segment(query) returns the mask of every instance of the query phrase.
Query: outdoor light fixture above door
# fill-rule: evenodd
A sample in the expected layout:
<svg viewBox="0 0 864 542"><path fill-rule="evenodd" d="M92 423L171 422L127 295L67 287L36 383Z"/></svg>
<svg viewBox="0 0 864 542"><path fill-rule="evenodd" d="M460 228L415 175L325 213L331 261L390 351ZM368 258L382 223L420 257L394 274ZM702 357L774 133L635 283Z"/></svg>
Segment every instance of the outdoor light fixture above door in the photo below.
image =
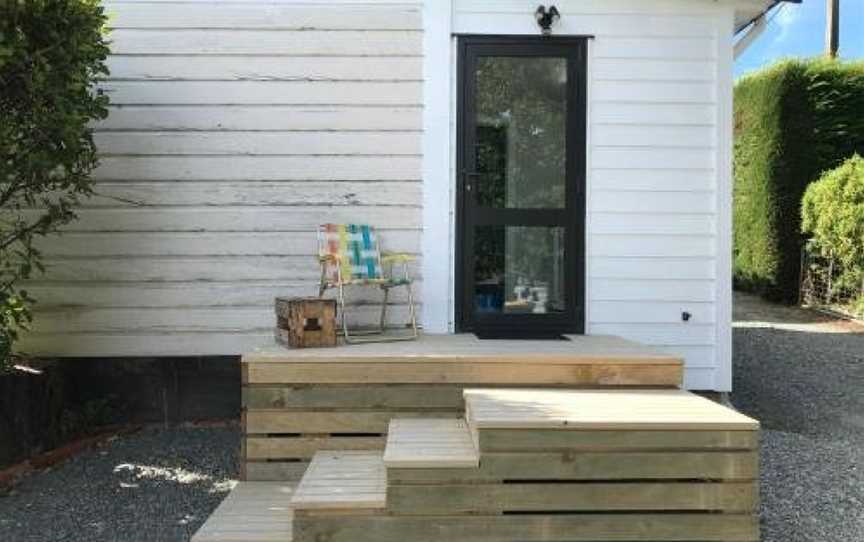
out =
<svg viewBox="0 0 864 542"><path fill-rule="evenodd" d="M551 35L551 27L560 20L560 13L554 4L547 9L544 5L540 5L535 12L535 18L541 29L543 35Z"/></svg>

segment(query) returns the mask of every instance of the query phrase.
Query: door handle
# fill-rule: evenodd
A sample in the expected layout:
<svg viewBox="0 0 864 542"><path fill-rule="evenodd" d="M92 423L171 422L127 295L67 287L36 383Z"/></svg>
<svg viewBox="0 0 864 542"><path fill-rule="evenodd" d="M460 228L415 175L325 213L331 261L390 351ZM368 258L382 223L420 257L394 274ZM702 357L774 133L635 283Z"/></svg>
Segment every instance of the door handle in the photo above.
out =
<svg viewBox="0 0 864 542"><path fill-rule="evenodd" d="M471 192L473 188L473 181L480 177L480 173L475 171L471 171L463 170L464 182L465 189L467 192Z"/></svg>

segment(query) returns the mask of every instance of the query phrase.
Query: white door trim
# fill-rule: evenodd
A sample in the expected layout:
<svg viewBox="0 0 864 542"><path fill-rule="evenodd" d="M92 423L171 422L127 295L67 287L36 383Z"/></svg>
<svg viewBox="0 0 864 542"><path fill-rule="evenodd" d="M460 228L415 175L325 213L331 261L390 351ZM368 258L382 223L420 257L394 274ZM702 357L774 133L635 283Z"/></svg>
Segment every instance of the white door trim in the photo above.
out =
<svg viewBox="0 0 864 542"><path fill-rule="evenodd" d="M455 69L452 33L453 11L453 0L424 0L424 46L423 179L423 236L422 247L423 299L422 320L425 331L431 333L452 333L454 329L454 215L455 203L453 98Z"/></svg>

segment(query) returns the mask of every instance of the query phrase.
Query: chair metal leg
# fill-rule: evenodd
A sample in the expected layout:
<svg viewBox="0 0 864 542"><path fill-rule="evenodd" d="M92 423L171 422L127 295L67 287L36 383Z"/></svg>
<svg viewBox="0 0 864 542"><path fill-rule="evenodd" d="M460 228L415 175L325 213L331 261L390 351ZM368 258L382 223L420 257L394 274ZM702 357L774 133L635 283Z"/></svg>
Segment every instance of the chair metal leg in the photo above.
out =
<svg viewBox="0 0 864 542"><path fill-rule="evenodd" d="M341 323L343 331L344 337L347 344L352 342L349 332L347 323L346 310L345 298L344 293L344 286L340 283L338 289L338 296L340 308L341 316Z"/></svg>
<svg viewBox="0 0 864 542"><path fill-rule="evenodd" d="M384 294L383 300L380 317L380 325L379 327L382 334L385 332L386 324L387 306L389 298L389 288L383 288Z"/></svg>
<svg viewBox="0 0 864 542"><path fill-rule="evenodd" d="M409 313L410 323L413 333L413 338L417 338L419 333L418 334L418 329L416 315L416 309L414 299L412 286L410 282L406 284L408 295Z"/></svg>

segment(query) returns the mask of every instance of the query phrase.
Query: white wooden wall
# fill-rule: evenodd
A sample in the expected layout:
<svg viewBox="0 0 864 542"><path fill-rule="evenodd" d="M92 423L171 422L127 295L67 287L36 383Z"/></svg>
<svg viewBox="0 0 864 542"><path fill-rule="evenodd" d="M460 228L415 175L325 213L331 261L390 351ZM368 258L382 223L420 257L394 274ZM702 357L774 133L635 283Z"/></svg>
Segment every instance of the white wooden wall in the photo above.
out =
<svg viewBox="0 0 864 542"><path fill-rule="evenodd" d="M654 345L687 357L686 383L690 388L726 390L731 387L731 304L729 262L731 232L729 202L731 191L731 51L733 8L728 4L699 0L559 0L554 3L563 14L554 34L593 35L589 48L589 67L586 331L591 334L614 334ZM473 34L538 34L532 15L538 4L535 0L454 0L453 32ZM694 315L690 323L681 321L684 310Z"/></svg>
<svg viewBox="0 0 864 542"><path fill-rule="evenodd" d="M98 197L92 199L66 234L45 244L50 273L29 289L40 302L35 331L22 346L32 353L89 356L235 354L271 340L273 296L316 293L315 226L323 222L368 222L381 226L385 248L419 254L421 241L422 39L422 3L409 0L305 0L301 2L190 0L118 0L105 3L111 18L111 78L102 87L112 100L110 117L98 126L96 136L103 162L96 174ZM392 318L405 317L405 308L398 298ZM369 307L359 307L355 313L366 320L373 315Z"/></svg>

